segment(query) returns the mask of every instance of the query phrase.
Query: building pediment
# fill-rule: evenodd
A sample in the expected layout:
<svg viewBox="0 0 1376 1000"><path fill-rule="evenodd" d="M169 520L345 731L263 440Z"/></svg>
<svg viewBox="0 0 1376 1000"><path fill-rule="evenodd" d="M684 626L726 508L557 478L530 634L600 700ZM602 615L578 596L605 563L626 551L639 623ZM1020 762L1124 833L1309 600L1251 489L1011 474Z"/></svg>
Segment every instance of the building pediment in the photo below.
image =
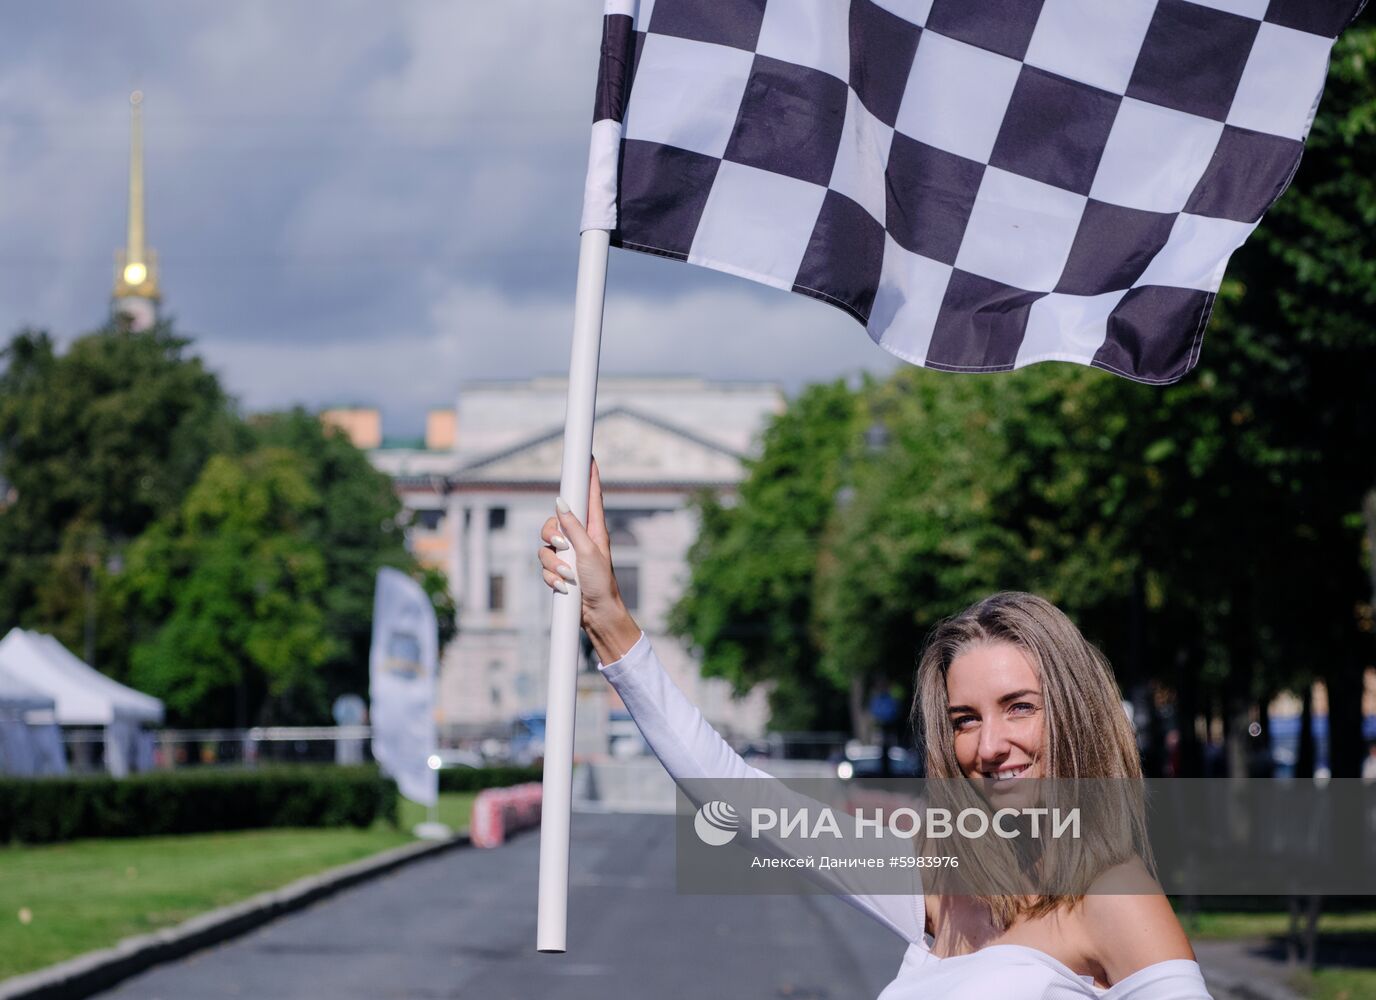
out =
<svg viewBox="0 0 1376 1000"><path fill-rule="evenodd" d="M644 484L724 484L737 482L743 477L742 456L722 445L660 419L622 406L599 413L595 424L593 452L604 475L610 482ZM501 451L482 457L462 467L455 477L456 484L485 483L557 484L562 461L563 427L556 427Z"/></svg>

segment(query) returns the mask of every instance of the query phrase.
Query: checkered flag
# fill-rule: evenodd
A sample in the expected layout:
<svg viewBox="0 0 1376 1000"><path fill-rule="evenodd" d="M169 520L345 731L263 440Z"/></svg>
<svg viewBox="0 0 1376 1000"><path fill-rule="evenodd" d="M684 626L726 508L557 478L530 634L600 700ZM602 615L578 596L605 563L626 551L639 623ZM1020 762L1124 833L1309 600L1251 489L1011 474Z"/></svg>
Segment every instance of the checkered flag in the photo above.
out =
<svg viewBox="0 0 1376 1000"><path fill-rule="evenodd" d="M1227 261L1293 177L1321 92L1332 42L1362 6L1355 0L608 0L582 229L610 229L612 244L722 270L830 302L860 320L880 346L912 363L950 371L1003 371L1050 359L1090 364L1145 383L1173 383L1192 368Z"/></svg>

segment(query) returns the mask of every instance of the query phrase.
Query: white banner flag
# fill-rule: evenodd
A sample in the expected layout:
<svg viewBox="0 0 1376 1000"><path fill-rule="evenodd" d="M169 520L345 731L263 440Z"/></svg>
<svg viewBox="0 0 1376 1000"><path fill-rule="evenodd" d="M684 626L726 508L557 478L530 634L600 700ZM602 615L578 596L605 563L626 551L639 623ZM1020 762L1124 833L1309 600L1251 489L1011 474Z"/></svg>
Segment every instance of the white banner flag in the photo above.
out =
<svg viewBox="0 0 1376 1000"><path fill-rule="evenodd" d="M438 773L429 766L428 758L436 752L436 731L433 710L439 632L432 603L418 583L397 569L381 568L377 576L370 661L370 692L373 755L387 774L396 780L400 793L410 800L429 806L437 802Z"/></svg>

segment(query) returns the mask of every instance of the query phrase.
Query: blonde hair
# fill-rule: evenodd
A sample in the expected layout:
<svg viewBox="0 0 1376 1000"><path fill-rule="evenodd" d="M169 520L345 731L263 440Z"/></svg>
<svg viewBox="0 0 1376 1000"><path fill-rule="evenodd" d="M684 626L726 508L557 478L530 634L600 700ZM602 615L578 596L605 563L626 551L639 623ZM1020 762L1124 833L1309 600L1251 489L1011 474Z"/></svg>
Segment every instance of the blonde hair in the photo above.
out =
<svg viewBox="0 0 1376 1000"><path fill-rule="evenodd" d="M1021 915L1036 916L1078 902L1093 879L1109 867L1136 857L1152 868L1147 840L1141 766L1133 727L1122 707L1122 698L1108 662L1061 610L1042 598L1024 592L1000 592L940 623L929 636L919 661L911 718L926 750L927 776L932 787L949 786L944 794L969 801L975 797L956 758L946 682L952 661L974 646L1006 642L1025 653L1038 676L1044 705L1042 755L1045 779L1075 779L1075 795L1083 802L1087 784L1091 792L1090 837L1071 852L1041 854L1037 878L1026 877L1027 858L1011 854L1006 844L984 842L962 845L969 856L958 881L988 905L998 923L1005 928ZM1027 888L1022 894L1006 894L1013 884ZM1038 892L1033 883L1053 886L1050 892ZM948 852L951 844L931 848L937 853Z"/></svg>

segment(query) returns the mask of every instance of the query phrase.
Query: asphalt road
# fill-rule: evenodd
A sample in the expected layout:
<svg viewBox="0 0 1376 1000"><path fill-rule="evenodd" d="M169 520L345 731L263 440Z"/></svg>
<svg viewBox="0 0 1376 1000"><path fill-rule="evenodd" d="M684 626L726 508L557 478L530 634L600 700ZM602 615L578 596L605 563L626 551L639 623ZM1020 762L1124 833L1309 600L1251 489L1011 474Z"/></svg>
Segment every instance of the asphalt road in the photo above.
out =
<svg viewBox="0 0 1376 1000"><path fill-rule="evenodd" d="M148 971L101 995L102 1000L442 1000L618 1000L622 998L764 1000L873 1000L895 975L906 945L900 938L838 899L823 895L769 896L679 895L675 890L672 815L578 814L573 815L568 952L545 956L534 951L539 834L531 830L496 850L451 850L336 895L230 942ZM1262 942L1205 942L1195 945L1215 1000L1299 1000L1284 984L1285 970Z"/></svg>
<svg viewBox="0 0 1376 1000"><path fill-rule="evenodd" d="M872 1000L895 975L905 947L903 940L838 899L825 896L694 896L675 893L673 816L574 814L572 825L568 952L545 956L534 951L539 834L529 831L496 850L461 849L413 864L210 950L146 972L101 995L104 1000L222 1000L235 997L292 1000L439 1000L616 1000L620 998L785 998L789 1000Z"/></svg>

